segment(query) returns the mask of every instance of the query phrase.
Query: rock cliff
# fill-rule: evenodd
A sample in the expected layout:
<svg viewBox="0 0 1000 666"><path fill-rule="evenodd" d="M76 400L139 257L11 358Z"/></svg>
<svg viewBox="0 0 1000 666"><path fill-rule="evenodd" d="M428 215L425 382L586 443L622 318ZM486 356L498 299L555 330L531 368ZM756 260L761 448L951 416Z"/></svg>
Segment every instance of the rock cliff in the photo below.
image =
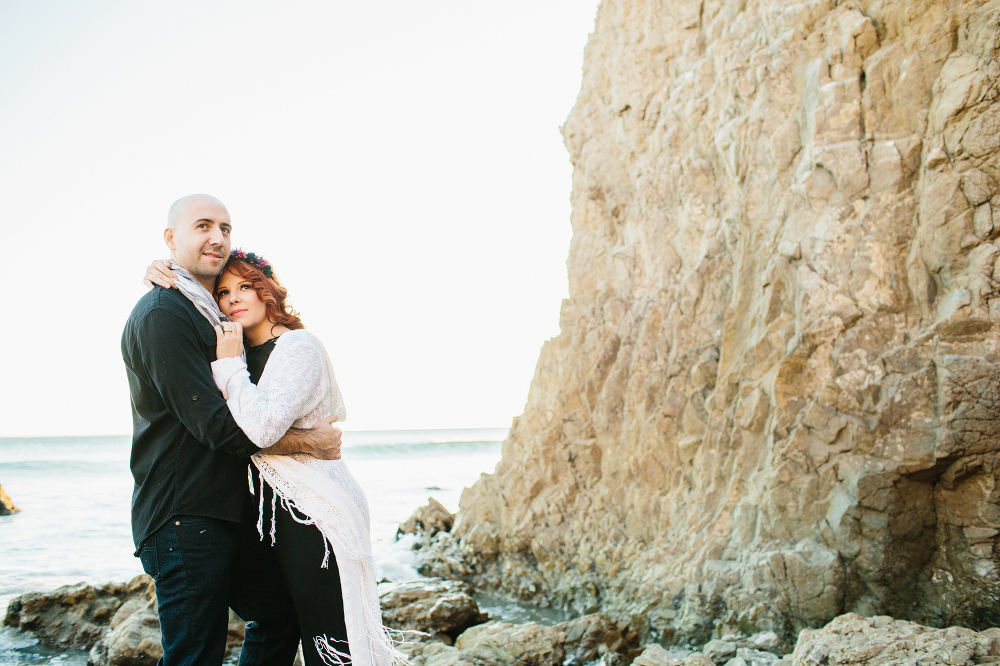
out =
<svg viewBox="0 0 1000 666"><path fill-rule="evenodd" d="M570 293L560 312L561 333L543 345L523 415L515 419L498 468L464 493L455 533L477 557L478 581L523 599L626 618L663 641L706 640L731 632L775 631L786 637L850 611L979 629L1000 624L1000 419L1000 36L1000 0L803 0L603 0L586 50L582 91L562 131L574 166L571 250L567 261Z"/></svg>

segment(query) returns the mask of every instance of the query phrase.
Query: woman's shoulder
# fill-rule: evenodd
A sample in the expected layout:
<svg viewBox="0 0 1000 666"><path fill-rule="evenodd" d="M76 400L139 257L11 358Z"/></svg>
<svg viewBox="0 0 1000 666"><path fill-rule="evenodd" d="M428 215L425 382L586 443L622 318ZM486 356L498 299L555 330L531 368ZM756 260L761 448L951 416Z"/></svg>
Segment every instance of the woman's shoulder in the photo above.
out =
<svg viewBox="0 0 1000 666"><path fill-rule="evenodd" d="M288 350L313 348L320 352L325 353L325 349L319 339L313 334L305 329L297 329L288 331L279 336L275 343L275 350L283 348Z"/></svg>

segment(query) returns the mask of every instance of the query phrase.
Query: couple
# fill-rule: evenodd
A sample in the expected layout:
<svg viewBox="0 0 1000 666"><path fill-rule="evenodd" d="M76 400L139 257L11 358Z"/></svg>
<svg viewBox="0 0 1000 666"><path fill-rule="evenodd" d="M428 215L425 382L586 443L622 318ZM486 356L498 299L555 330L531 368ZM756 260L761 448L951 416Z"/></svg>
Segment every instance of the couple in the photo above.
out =
<svg viewBox="0 0 1000 666"><path fill-rule="evenodd" d="M306 666L350 663L384 665L402 660L382 623L371 556L367 499L340 458L341 432L331 424L347 416L326 351L285 302L287 293L263 257L231 250L231 221L225 206L212 196L198 194L185 197L171 205L164 237L171 252L170 266L155 261L146 278L158 285L140 299L126 323L121 345L129 382L134 426L130 467L135 481L132 503L132 535L144 570L154 579L162 634L164 666L220 664L224 656L229 607L248 622L239 664L291 665L301 637Z"/></svg>

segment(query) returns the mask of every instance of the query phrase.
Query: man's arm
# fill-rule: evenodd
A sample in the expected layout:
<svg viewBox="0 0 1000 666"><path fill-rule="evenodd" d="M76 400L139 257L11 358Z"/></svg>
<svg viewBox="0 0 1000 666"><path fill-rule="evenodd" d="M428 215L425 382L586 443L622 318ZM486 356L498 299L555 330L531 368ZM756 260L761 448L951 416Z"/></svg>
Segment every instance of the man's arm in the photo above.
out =
<svg viewBox="0 0 1000 666"><path fill-rule="evenodd" d="M338 419L335 415L321 420L310 429L290 428L276 443L269 447L261 449L261 452L273 455L285 455L299 453L305 453L321 459L333 460L341 458L341 445L342 433L340 429L333 427L333 423Z"/></svg>

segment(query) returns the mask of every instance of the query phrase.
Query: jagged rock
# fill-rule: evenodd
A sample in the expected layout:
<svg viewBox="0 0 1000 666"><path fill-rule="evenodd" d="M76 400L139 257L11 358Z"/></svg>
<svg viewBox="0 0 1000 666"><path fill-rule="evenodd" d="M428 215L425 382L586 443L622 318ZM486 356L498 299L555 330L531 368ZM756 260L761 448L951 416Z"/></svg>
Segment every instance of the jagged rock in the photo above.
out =
<svg viewBox="0 0 1000 666"><path fill-rule="evenodd" d="M486 622L489 616L480 612L477 603L470 593L468 586L463 583L438 579L422 579L397 583L380 583L378 589L383 618L386 625L395 629L424 632L433 637L443 638L449 642L469 627Z"/></svg>
<svg viewBox="0 0 1000 666"><path fill-rule="evenodd" d="M452 533L445 531L439 531L425 543L421 544L416 554L419 563L417 569L422 576L442 578L453 580L468 580L474 573L473 555L462 547L461 543Z"/></svg>
<svg viewBox="0 0 1000 666"><path fill-rule="evenodd" d="M16 597L9 603L3 624L24 631L30 631L45 646L56 649L89 649L109 631L110 621L129 599L143 599L147 602L154 596L153 583L147 575L139 575L126 584L110 583L98 587L81 584L61 587L48 593L29 593Z"/></svg>
<svg viewBox="0 0 1000 666"><path fill-rule="evenodd" d="M863 3L789 0L603 0L586 50L582 90L562 132L574 167L567 299L562 304L559 335L543 345L524 412L514 420L497 469L463 493L454 531L476 556L474 583L533 603L627 618L642 613L657 640L701 643L730 631L776 633L789 647L800 628L821 626L848 610L981 628L1000 624L1000 481L1000 264L1000 1L890 0Z"/></svg>
<svg viewBox="0 0 1000 666"><path fill-rule="evenodd" d="M154 666L163 654L160 627L154 599L139 608L133 607L130 613L119 619L118 614L112 621L111 631L94 645L89 654L89 666Z"/></svg>
<svg viewBox="0 0 1000 666"><path fill-rule="evenodd" d="M706 643L701 650L703 654L717 663L724 663L737 654L737 643L733 641L727 641L718 639L714 639Z"/></svg>
<svg viewBox="0 0 1000 666"><path fill-rule="evenodd" d="M0 516L11 515L21 511L14 504L2 485L0 485Z"/></svg>
<svg viewBox="0 0 1000 666"><path fill-rule="evenodd" d="M684 660L673 656L657 643L648 647L632 662L633 666L681 666Z"/></svg>
<svg viewBox="0 0 1000 666"><path fill-rule="evenodd" d="M416 534L427 537L431 537L440 532L450 532L454 522L454 515L447 510L442 504L432 497L429 497L427 505L419 508L403 523L397 528L397 540L401 534Z"/></svg>
<svg viewBox="0 0 1000 666"><path fill-rule="evenodd" d="M851 613L840 616L821 629L803 631L799 636L792 658L794 666L816 666L820 664L860 665L873 666L896 664L948 664L952 666L962 666L974 664L1000 664L1000 628L991 628L980 633L961 627L937 629L884 616L866 618Z"/></svg>
<svg viewBox="0 0 1000 666"><path fill-rule="evenodd" d="M584 664L603 657L606 664L610 659L609 654L618 654L623 656L626 662L630 661L642 652L638 648L639 641L637 633L629 627L620 624L603 614L592 614L557 624L552 628L564 635L563 647L565 652L565 659L577 664Z"/></svg>

